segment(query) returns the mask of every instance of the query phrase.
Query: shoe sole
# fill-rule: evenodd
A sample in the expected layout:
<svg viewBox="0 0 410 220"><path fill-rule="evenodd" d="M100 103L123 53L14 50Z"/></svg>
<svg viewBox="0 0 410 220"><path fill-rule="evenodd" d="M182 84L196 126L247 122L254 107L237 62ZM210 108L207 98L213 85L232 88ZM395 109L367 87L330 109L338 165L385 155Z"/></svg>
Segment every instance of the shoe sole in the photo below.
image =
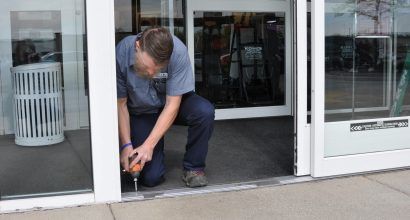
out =
<svg viewBox="0 0 410 220"><path fill-rule="evenodd" d="M183 176L182 175L182 179L186 186L191 188L202 187L207 186L208 182L207 180L206 183L201 183L190 185L186 178Z"/></svg>

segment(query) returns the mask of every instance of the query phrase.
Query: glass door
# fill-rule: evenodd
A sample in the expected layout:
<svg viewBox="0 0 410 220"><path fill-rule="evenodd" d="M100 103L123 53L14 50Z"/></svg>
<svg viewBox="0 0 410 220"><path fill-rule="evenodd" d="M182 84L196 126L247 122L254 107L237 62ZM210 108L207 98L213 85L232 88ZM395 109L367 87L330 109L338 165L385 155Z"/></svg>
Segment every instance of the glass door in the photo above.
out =
<svg viewBox="0 0 410 220"><path fill-rule="evenodd" d="M1 76L0 83L1 87L0 112L0 200L6 200L85 193L92 193L94 188L91 155L91 140L88 105L88 83L87 50L85 22L85 0L48 2L43 0L29 1L16 0L11 2L2 2L0 9L3 16L0 23L2 31L0 35L0 70Z"/></svg>
<svg viewBox="0 0 410 220"><path fill-rule="evenodd" d="M68 1L47 1L43 0L29 1L0 1L0 9L2 13L0 39L0 82L1 86L0 115L0 212L6 212L36 208L52 208L121 200L119 176L120 172L118 146L117 117L106 117L117 115L115 81L115 51L113 13L111 0L95 1L76 0Z"/></svg>
<svg viewBox="0 0 410 220"><path fill-rule="evenodd" d="M225 119L259 117L286 115L291 115L291 44L290 21L290 3L286 1L270 0L265 0L254 2L242 0L232 4L232 1L213 1L187 0L187 43L195 75L197 93L205 97L216 106L216 119Z"/></svg>
<svg viewBox="0 0 410 220"><path fill-rule="evenodd" d="M410 113L407 107L408 93L408 83L410 67L410 30L405 20L410 18L410 1L327 0L312 2L313 54L314 91L313 121L313 136L314 160L312 172L314 176L324 176L408 166L410 153L410 139L407 135L410 131L408 124Z"/></svg>

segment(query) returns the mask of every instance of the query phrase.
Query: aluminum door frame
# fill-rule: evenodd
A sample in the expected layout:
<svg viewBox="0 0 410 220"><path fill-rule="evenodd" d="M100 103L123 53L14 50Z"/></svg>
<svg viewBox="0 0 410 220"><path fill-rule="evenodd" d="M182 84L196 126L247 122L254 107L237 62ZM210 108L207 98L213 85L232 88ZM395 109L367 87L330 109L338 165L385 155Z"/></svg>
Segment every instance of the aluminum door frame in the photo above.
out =
<svg viewBox="0 0 410 220"><path fill-rule="evenodd" d="M325 112L325 61L325 0L316 0L312 2L312 75L312 105L311 156L311 173L313 177L318 177L347 174L371 171L404 167L410 166L410 149L381 151L382 152L365 153L342 156L325 157L325 130L326 124L324 120ZM385 120L383 117L375 120ZM342 124L347 122L337 122L335 123ZM410 117L402 117L400 118L410 119ZM355 121L348 121L351 123Z"/></svg>

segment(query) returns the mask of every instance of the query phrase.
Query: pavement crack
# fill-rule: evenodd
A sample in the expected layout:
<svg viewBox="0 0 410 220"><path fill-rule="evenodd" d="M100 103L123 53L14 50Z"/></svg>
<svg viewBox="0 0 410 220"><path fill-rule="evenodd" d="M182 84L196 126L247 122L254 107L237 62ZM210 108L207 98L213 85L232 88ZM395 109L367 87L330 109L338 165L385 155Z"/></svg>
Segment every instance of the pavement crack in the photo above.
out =
<svg viewBox="0 0 410 220"><path fill-rule="evenodd" d="M112 216L114 220L116 220L116 218L113 212L111 204L108 204L109 209Z"/></svg>
<svg viewBox="0 0 410 220"><path fill-rule="evenodd" d="M371 181L378 183L391 189L395 191L405 195L405 196L410 197L410 194L409 194L402 190L392 186L386 183L384 183L380 181L367 176L362 176L365 178Z"/></svg>

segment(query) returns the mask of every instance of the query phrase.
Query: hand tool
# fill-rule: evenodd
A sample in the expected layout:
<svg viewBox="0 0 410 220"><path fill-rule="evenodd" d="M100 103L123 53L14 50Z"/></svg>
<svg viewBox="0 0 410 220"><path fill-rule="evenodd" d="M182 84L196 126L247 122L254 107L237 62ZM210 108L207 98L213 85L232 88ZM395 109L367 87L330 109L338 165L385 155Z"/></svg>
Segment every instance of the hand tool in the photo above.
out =
<svg viewBox="0 0 410 220"><path fill-rule="evenodd" d="M135 191L137 194L138 187L137 182L139 177L142 170L142 166L140 162L140 161L132 167L130 169L130 173L133 178L134 182ZM131 164L132 161L136 158L138 154L137 153L130 157L129 158L129 163Z"/></svg>

